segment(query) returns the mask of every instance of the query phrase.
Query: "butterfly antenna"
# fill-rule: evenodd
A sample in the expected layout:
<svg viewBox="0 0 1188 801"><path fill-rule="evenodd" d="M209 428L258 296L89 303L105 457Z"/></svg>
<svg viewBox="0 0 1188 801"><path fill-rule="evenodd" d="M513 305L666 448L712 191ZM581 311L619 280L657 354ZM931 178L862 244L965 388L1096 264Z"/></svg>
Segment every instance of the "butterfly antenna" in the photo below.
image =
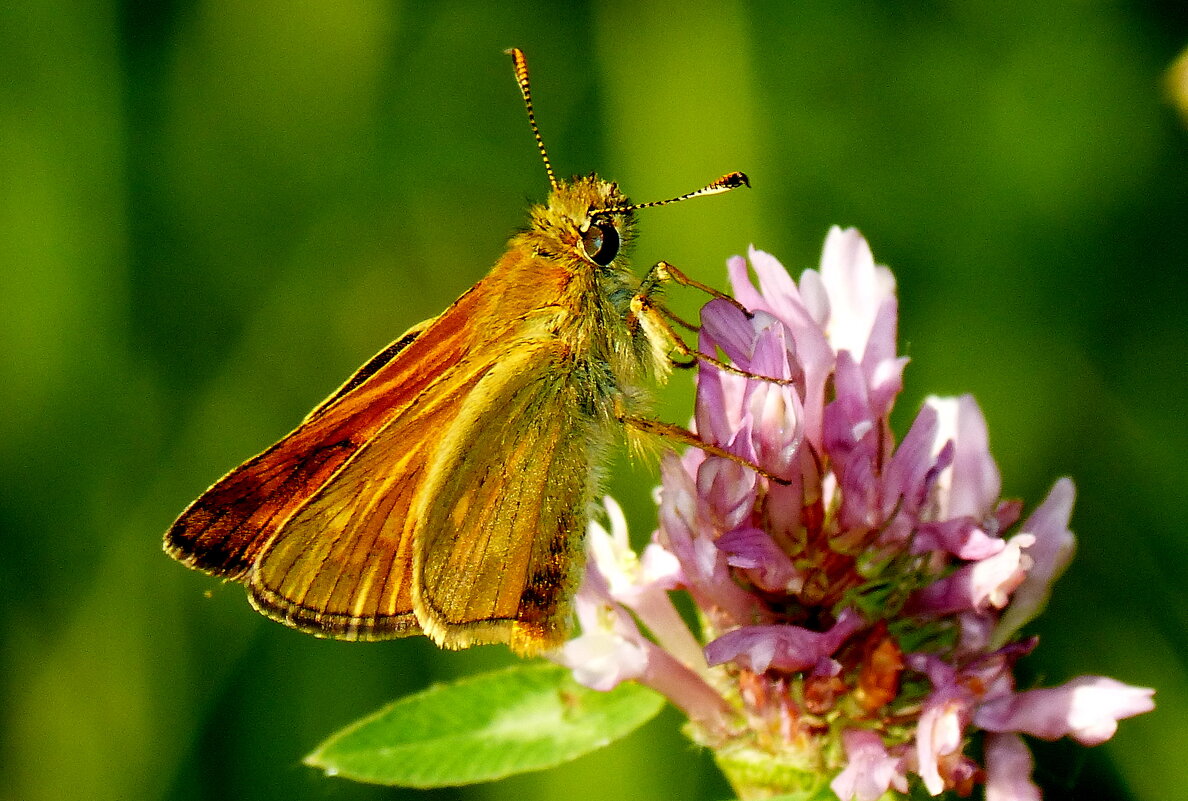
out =
<svg viewBox="0 0 1188 801"><path fill-rule="evenodd" d="M504 52L512 56L515 76L525 104L530 125L545 167L551 186L555 190L558 186L548 155L535 118L531 96L529 76L526 58L523 52L517 48L512 48Z"/></svg>
<svg viewBox="0 0 1188 801"><path fill-rule="evenodd" d="M727 192L742 186L750 187L750 182L745 173L734 171L699 189L679 196L663 200L636 204L609 207L592 212L591 216L597 215L618 214L646 208L668 205L700 196L717 194Z"/></svg>

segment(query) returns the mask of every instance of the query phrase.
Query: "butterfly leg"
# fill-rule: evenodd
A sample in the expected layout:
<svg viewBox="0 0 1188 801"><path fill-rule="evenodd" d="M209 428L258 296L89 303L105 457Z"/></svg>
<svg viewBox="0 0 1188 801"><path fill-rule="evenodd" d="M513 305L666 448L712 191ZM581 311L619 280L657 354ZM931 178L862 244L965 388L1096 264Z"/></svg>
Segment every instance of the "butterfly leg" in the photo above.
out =
<svg viewBox="0 0 1188 801"><path fill-rule="evenodd" d="M648 272L631 302L629 324L633 322L640 326L649 340L653 342L663 342L678 354L693 361L690 365L676 362L669 356L668 361L675 366L688 367L698 362L707 363L723 371L746 378L761 380L780 385L794 384L794 379L763 376L742 370L713 356L697 350L687 345L674 329L670 320L673 316L657 300L664 283L671 282L702 290L715 298L725 300L740 309L749 318L752 314L736 300L721 292L688 277L667 262L658 262ZM677 320L681 324L694 328L687 323Z"/></svg>
<svg viewBox="0 0 1188 801"><path fill-rule="evenodd" d="M671 282L682 283L668 271L676 269L666 262L659 262L651 268L644 278L638 290L638 294L646 296L654 300L662 294L664 283ZM673 323L693 333L700 331L700 326L682 319L663 304L655 304L658 310ZM734 300L712 288L693 281L677 271L681 278L689 281L688 285L699 288L716 297L723 296L728 300L737 304ZM696 360L687 365L676 365L682 367L696 365ZM749 317L749 312L742 309Z"/></svg>
<svg viewBox="0 0 1188 801"><path fill-rule="evenodd" d="M640 294L650 294L666 283L673 283L698 290L714 298L723 300L735 306L749 318L753 316L751 312L733 297L710 286L689 277L673 265L663 260L655 264L644 277L640 287Z"/></svg>
<svg viewBox="0 0 1188 801"><path fill-rule="evenodd" d="M643 434L659 437L688 446L695 447L713 456L724 458L756 472L766 478L781 485L789 485L790 481L774 474L759 465L704 440L694 432L677 425L642 417L628 415L619 410L617 413L621 422L630 429Z"/></svg>

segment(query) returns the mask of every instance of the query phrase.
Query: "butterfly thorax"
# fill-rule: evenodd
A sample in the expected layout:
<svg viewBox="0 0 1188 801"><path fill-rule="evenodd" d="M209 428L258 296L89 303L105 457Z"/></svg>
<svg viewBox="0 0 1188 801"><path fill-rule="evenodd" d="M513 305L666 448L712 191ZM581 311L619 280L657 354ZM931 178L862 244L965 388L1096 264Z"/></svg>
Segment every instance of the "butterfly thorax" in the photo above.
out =
<svg viewBox="0 0 1188 801"><path fill-rule="evenodd" d="M615 184L590 174L560 184L551 192L547 204L532 206L530 227L512 239L508 251L487 280L493 279L508 290L495 300L506 312L498 318L517 320L527 337L544 333L562 340L570 349L572 369L583 375L579 383L588 390L589 411L608 422L616 411L640 412L646 408L650 381L666 372L645 332L631 320L630 305L640 281L631 271L624 253L634 237L632 212L604 214L596 212L630 204Z"/></svg>

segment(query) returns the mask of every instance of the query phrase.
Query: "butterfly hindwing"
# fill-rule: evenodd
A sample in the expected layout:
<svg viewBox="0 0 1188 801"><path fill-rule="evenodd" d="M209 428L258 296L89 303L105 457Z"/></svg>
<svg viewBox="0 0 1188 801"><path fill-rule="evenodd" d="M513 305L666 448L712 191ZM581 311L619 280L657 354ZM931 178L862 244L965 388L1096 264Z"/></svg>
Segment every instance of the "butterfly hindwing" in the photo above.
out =
<svg viewBox="0 0 1188 801"><path fill-rule="evenodd" d="M556 339L539 338L512 348L476 382L457 418L443 436L412 509L414 521L414 605L423 628L442 646L460 648L477 643L506 642L519 653L531 653L559 645L568 627L569 604L580 567L586 512L592 492L590 460L599 436L597 424L583 409L569 349Z"/></svg>

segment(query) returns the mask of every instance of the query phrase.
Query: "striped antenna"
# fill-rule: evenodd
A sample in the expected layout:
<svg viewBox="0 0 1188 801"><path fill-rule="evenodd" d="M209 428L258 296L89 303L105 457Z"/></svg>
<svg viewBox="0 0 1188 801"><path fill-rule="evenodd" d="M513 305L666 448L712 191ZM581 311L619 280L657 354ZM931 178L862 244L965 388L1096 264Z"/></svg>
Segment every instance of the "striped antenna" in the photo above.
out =
<svg viewBox="0 0 1188 801"><path fill-rule="evenodd" d="M529 122L545 167L552 189L557 189L558 185L542 138L535 118L531 96L529 76L526 58L523 52L517 48L512 48L504 52L512 56L514 68L515 77L520 89L527 111Z"/></svg>
<svg viewBox="0 0 1188 801"><path fill-rule="evenodd" d="M745 173L736 171L725 175L704 187L682 195L668 199L637 204L609 207L591 212L591 217L600 215L619 214L646 208L666 205L705 195L724 193L743 186L750 187L750 182Z"/></svg>

